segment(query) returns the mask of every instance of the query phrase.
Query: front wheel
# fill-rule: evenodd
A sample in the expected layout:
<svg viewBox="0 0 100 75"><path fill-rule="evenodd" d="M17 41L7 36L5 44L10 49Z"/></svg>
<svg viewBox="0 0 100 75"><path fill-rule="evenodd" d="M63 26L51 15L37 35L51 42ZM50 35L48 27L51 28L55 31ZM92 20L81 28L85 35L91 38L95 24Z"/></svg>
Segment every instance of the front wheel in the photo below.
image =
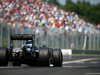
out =
<svg viewBox="0 0 100 75"><path fill-rule="evenodd" d="M53 55L53 63L54 67L62 67L63 58L62 53L60 49L54 49L53 52L52 57Z"/></svg>

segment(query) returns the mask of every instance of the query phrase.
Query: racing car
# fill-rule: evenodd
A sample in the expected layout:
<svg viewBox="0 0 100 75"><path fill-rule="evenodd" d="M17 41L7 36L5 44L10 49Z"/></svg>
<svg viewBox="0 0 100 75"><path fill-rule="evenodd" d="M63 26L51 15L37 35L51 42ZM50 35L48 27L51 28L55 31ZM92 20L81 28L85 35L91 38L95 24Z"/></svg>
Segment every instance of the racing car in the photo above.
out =
<svg viewBox="0 0 100 75"><path fill-rule="evenodd" d="M7 66L9 61L12 62L13 67L14 66L21 66L21 64L26 64L30 66L48 66L49 68L50 64L53 64L54 67L60 67L62 66L63 58L62 54L61 49L55 49L44 47L46 48L40 47L39 46L35 44L35 35L29 34L11 34L10 37L10 48L6 48L0 47L0 66ZM15 40L23 40L26 42L19 48L13 48L13 43L14 43L13 41Z"/></svg>

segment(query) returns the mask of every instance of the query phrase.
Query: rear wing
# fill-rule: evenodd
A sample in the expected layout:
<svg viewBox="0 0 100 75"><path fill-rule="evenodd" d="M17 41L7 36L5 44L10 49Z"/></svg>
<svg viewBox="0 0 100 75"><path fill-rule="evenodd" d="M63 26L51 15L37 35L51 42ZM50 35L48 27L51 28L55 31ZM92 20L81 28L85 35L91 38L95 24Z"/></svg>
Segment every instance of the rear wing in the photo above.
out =
<svg viewBox="0 0 100 75"><path fill-rule="evenodd" d="M14 35L10 35L10 39L13 40L31 40L35 39L35 35L29 34L12 34Z"/></svg>

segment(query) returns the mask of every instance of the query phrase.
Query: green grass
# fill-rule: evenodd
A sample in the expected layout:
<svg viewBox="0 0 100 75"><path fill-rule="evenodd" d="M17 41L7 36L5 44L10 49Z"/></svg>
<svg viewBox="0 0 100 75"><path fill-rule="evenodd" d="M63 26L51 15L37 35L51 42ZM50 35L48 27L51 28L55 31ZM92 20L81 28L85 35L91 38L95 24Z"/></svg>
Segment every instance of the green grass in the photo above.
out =
<svg viewBox="0 0 100 75"><path fill-rule="evenodd" d="M72 54L72 56L100 56L100 54Z"/></svg>

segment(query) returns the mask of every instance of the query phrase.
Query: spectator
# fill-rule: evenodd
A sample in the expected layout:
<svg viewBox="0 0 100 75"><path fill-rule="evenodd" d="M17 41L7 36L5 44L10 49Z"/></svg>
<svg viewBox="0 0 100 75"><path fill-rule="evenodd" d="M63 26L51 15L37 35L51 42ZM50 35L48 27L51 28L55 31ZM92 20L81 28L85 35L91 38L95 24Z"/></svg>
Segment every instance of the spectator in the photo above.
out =
<svg viewBox="0 0 100 75"><path fill-rule="evenodd" d="M38 24L42 29L43 27L43 29L45 33L47 32L47 28L49 29L53 29L55 28L60 30L60 34L64 29L65 33L82 32L87 33L85 32L90 31L86 29L88 25L91 26L89 23L88 22L86 26L86 21L84 19L80 19L76 13L74 12L68 12L61 9L57 6L48 4L48 3L41 0L7 0L4 2L3 2L0 0L0 23L4 23L11 24L13 28L14 27L17 25L18 27L26 29L28 32L31 28L31 30L35 30L33 29L38 26L35 24L38 23ZM46 22L45 25L41 26L42 21L43 22ZM98 25L97 29L100 30L100 25ZM20 22L23 25L19 25ZM90 27L91 29L89 30L92 30L92 28ZM94 32L97 30L93 30Z"/></svg>
<svg viewBox="0 0 100 75"><path fill-rule="evenodd" d="M97 26L97 29L100 30L100 22Z"/></svg>
<svg viewBox="0 0 100 75"><path fill-rule="evenodd" d="M0 4L2 4L2 1L0 0Z"/></svg>

